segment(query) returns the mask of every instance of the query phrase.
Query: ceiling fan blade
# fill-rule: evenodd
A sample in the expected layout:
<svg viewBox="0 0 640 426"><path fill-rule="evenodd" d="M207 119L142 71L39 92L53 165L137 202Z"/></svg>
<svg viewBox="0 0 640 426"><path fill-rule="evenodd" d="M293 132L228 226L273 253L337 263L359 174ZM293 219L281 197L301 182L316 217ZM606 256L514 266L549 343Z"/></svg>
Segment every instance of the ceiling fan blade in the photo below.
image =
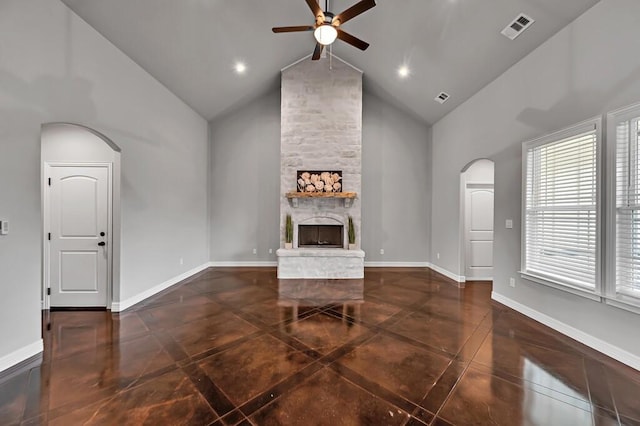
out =
<svg viewBox="0 0 640 426"><path fill-rule="evenodd" d="M344 31L337 27L337 38L351 45L364 51L369 47L369 44L358 38Z"/></svg>
<svg viewBox="0 0 640 426"><path fill-rule="evenodd" d="M316 16L316 20L321 19L322 23L324 20L324 13L318 3L317 0L306 0L306 2L314 15L315 18Z"/></svg>
<svg viewBox="0 0 640 426"><path fill-rule="evenodd" d="M275 27L271 30L275 33L297 32L307 31L311 31L315 28L312 26L307 26L295 26L279 27Z"/></svg>
<svg viewBox="0 0 640 426"><path fill-rule="evenodd" d="M324 47L325 46L319 43L316 43L316 46L313 53L312 60L319 60L321 56L322 51Z"/></svg>
<svg viewBox="0 0 640 426"><path fill-rule="evenodd" d="M338 26L343 24L349 20L370 9L376 6L375 0L363 0L358 3L335 16L333 20L334 26Z"/></svg>

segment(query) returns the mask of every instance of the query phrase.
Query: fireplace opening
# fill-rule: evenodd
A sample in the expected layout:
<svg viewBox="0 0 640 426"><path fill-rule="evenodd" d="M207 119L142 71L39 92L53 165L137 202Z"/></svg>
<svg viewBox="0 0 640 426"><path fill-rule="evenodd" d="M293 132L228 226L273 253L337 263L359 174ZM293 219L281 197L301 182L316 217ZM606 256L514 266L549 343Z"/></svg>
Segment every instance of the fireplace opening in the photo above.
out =
<svg viewBox="0 0 640 426"><path fill-rule="evenodd" d="M343 225L298 225L298 247L301 248L307 247L336 248L344 248L343 241L344 243L344 229Z"/></svg>

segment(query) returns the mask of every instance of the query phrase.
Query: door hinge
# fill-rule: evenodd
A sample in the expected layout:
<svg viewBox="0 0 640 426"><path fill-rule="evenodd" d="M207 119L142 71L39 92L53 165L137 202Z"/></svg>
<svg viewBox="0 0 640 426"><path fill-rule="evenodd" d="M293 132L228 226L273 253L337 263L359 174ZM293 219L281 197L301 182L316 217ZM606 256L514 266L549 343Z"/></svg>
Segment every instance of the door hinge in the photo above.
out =
<svg viewBox="0 0 640 426"><path fill-rule="evenodd" d="M51 186L51 178L48 178L48 186Z"/></svg>
<svg viewBox="0 0 640 426"><path fill-rule="evenodd" d="M47 295L51 295L51 288L47 288Z"/></svg>
<svg viewBox="0 0 640 426"><path fill-rule="evenodd" d="M48 239L50 242L51 238L51 233L48 233Z"/></svg>

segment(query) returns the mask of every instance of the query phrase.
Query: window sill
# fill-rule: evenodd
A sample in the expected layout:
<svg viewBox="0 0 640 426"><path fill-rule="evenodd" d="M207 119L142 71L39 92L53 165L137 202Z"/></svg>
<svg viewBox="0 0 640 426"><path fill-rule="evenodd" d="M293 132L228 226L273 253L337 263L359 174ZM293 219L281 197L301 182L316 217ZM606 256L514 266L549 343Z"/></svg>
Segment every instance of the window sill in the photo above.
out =
<svg viewBox="0 0 640 426"><path fill-rule="evenodd" d="M637 298L627 296L623 294L618 294L617 296L609 297L610 296L605 297L605 303L611 306L638 314L640 314L640 300Z"/></svg>
<svg viewBox="0 0 640 426"><path fill-rule="evenodd" d="M519 271L520 275L524 279L553 288L595 301L602 302L602 296L589 289L573 286L555 281L549 278L523 271Z"/></svg>
<svg viewBox="0 0 640 426"><path fill-rule="evenodd" d="M640 299L622 294L618 294L615 296L600 295L590 290L557 282L545 277L527 272L519 271L520 276L524 279L539 284L582 297L599 302L603 302L608 305L613 307L637 314L640 314Z"/></svg>

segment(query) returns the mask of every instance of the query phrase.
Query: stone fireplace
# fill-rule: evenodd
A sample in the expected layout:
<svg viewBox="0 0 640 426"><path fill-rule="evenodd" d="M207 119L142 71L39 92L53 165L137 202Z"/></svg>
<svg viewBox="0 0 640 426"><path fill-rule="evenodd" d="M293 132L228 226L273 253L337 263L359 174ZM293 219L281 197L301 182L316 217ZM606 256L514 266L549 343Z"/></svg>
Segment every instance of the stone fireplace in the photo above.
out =
<svg viewBox="0 0 640 426"><path fill-rule="evenodd" d="M364 252L360 250L361 206L359 197L361 193L362 93L362 72L334 56L330 64L328 57L312 62L309 57L282 70L281 97L281 164L280 177L281 247L284 247L285 216L290 214L294 225L293 249L278 249L278 278L364 278ZM325 171L332 176L339 174L340 179L334 193L328 184L323 191L318 181L304 183L299 179L311 177L315 172ZM349 216L353 220L356 237L356 250L348 250L348 237L347 226ZM311 185L317 182L317 193ZM309 170L309 176L302 174Z"/></svg>
<svg viewBox="0 0 640 426"><path fill-rule="evenodd" d="M298 225L298 248L344 248L344 225Z"/></svg>
<svg viewBox="0 0 640 426"><path fill-rule="evenodd" d="M293 248L338 248L342 249L348 247L348 239L346 222L343 220L342 216L328 213L323 216L314 216L300 219L294 223ZM336 234L339 235L336 239Z"/></svg>

